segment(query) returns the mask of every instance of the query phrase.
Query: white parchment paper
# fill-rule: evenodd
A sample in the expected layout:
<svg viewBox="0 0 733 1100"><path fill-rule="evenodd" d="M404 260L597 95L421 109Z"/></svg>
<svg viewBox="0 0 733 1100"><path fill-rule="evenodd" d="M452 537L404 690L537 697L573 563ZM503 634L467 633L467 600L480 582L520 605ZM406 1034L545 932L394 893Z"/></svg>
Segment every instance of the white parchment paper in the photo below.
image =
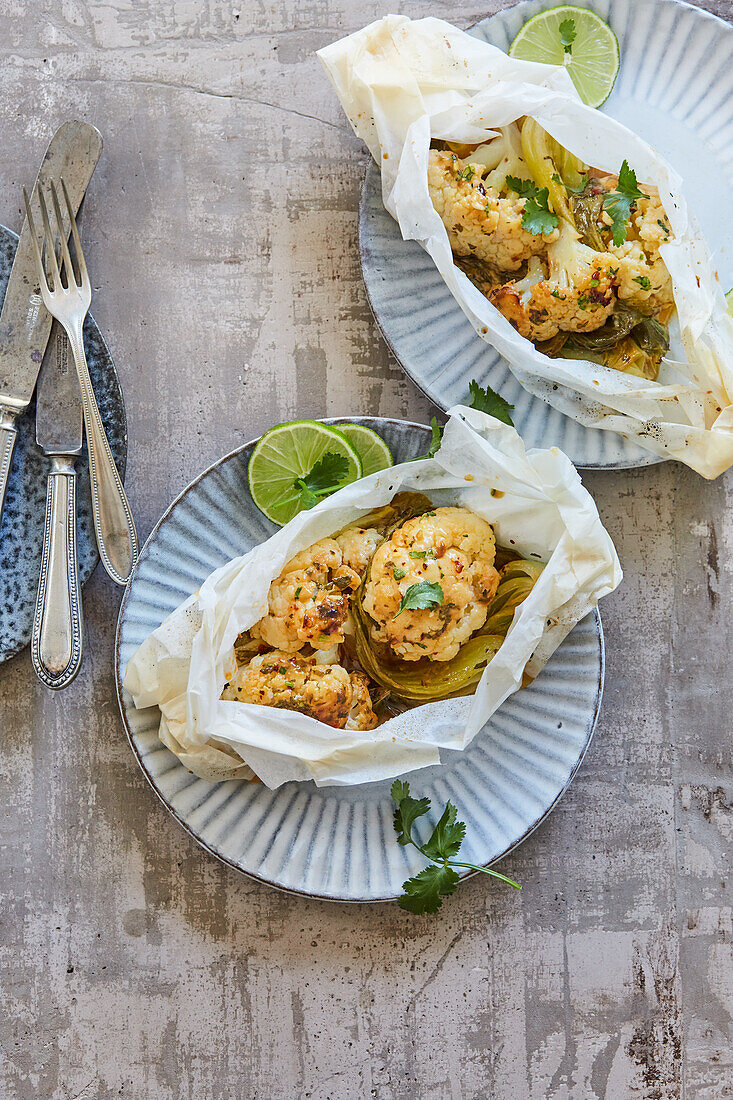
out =
<svg viewBox="0 0 733 1100"><path fill-rule="evenodd" d="M405 463L351 484L295 518L263 544L214 571L201 587L143 642L127 666L124 683L139 709L158 704L162 714L160 738L192 772L212 781L255 774L272 789L289 780L314 780L318 785L362 783L387 778L440 761L439 748L463 749L498 707L521 683L523 671L536 675L573 625L620 583L622 574L614 546L569 459L557 449L526 451L516 430L479 412L459 406L452 411L436 458ZM435 504L455 503L468 507L494 525L498 542L548 563L528 598L519 607L500 651L487 666L474 696L427 704L396 717L371 732L337 730L301 713L219 699L232 668L232 646L237 636L265 614L270 583L296 553L389 501L402 489L427 493Z"/></svg>
<svg viewBox="0 0 733 1100"><path fill-rule="evenodd" d="M445 282L479 334L501 352L524 387L584 425L620 432L657 454L681 460L707 478L714 478L733 464L733 327L707 244L687 210L680 176L653 148L621 124L580 102L565 68L512 60L501 51L433 17L414 21L392 14L318 52L356 134L364 140L381 170L384 205L399 224L404 239L417 239L431 256ZM656 186L676 239L659 249L672 278L680 327L656 383L585 361L548 358L525 340L454 264L446 230L429 197L427 182L428 151L432 138L477 143L493 135L496 129L526 115L534 117L554 138L588 164L616 174L624 158L633 166L641 183Z"/></svg>

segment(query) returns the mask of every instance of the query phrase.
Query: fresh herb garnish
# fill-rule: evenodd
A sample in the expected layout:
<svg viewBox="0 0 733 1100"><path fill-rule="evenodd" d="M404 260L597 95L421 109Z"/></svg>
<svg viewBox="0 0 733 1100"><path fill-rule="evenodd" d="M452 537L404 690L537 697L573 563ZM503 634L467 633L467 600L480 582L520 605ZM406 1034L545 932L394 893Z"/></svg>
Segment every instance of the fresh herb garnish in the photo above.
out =
<svg viewBox="0 0 733 1100"><path fill-rule="evenodd" d="M296 590L294 594L294 599L298 599L302 591L302 586L299 586Z"/></svg>
<svg viewBox="0 0 733 1100"><path fill-rule="evenodd" d="M456 172L456 179L469 182L472 180L476 170L473 164L468 164L462 169Z"/></svg>
<svg viewBox="0 0 733 1100"><path fill-rule="evenodd" d="M326 452L314 465L307 475L294 481L294 488L299 491L300 505L302 509L310 509L322 498L337 490L348 474L349 464L347 457L331 452Z"/></svg>
<svg viewBox="0 0 733 1100"><path fill-rule="evenodd" d="M651 288L651 282L649 278L645 276L638 276L633 279L633 281L639 284L642 289L647 290Z"/></svg>
<svg viewBox="0 0 733 1100"><path fill-rule="evenodd" d="M627 160L624 160L619 173L617 189L604 197L603 202L603 207L612 220L611 232L614 246L619 247L626 239L628 222L639 198L647 197L638 187L635 171L629 167Z"/></svg>
<svg viewBox="0 0 733 1100"><path fill-rule="evenodd" d="M418 551L409 551L409 557L415 559L435 558L435 552L431 549L426 550Z"/></svg>
<svg viewBox="0 0 733 1100"><path fill-rule="evenodd" d="M428 451L425 455L418 456L410 461L418 461L427 458L433 458L441 445L444 429L438 422L436 417L432 416L430 425L432 434L431 442Z"/></svg>
<svg viewBox="0 0 733 1100"><path fill-rule="evenodd" d="M395 620L404 610L421 610L428 609L441 604L444 598L443 588L436 582L421 581L410 586L402 597L397 614L393 616Z"/></svg>
<svg viewBox="0 0 733 1100"><path fill-rule="evenodd" d="M575 27L575 23L574 19L570 18L562 21L559 25L560 41L565 53L572 54L572 46L577 34Z"/></svg>
<svg viewBox="0 0 733 1100"><path fill-rule="evenodd" d="M394 580L398 581L402 579L406 576L406 571L399 567L394 567L393 572Z"/></svg>
<svg viewBox="0 0 733 1100"><path fill-rule="evenodd" d="M556 228L559 222L558 217L549 210L549 192L547 188L537 188L536 184L531 180L508 175L506 179L507 186L513 191L526 200L522 220L522 228L527 232L533 235L549 234Z"/></svg>
<svg viewBox="0 0 733 1100"><path fill-rule="evenodd" d="M482 388L475 379L469 383L470 407L494 417L504 423L513 426L513 422L509 412L515 408L488 386Z"/></svg>
<svg viewBox="0 0 733 1100"><path fill-rule="evenodd" d="M396 780L391 787L391 795L397 806L394 815L394 822L398 843L403 846L412 845L433 864L403 883L403 895L397 900L400 907L415 914L434 913L442 906L442 897L455 893L460 875L452 868L459 867L479 871L496 878L518 889L520 885L513 880L489 868L454 860L465 838L466 824L457 820L457 808L449 801L446 805L444 812L425 844L421 845L413 838L412 828L418 818L427 814L430 808L430 798L413 799L410 795L409 783Z"/></svg>

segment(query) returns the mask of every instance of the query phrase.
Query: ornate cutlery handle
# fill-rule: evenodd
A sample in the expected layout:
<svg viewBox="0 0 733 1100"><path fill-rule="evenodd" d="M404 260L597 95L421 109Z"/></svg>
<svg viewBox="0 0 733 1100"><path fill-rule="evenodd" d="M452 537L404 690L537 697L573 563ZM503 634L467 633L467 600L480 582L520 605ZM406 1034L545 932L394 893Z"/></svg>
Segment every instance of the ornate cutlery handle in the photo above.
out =
<svg viewBox="0 0 733 1100"><path fill-rule="evenodd" d="M89 459L95 532L102 562L107 572L117 584L123 585L127 583L138 556L138 542L134 522L121 479L115 464L98 409L89 374L83 343L82 322L67 327L67 333L74 357L79 378Z"/></svg>
<svg viewBox="0 0 733 1100"><path fill-rule="evenodd" d="M10 466L17 435L17 428L15 424L15 415L4 410L0 415L0 518L1 520L6 489L9 476Z"/></svg>
<svg viewBox="0 0 733 1100"><path fill-rule="evenodd" d="M48 478L43 553L31 642L32 663L37 676L48 687L54 689L65 688L76 677L82 662L83 634L82 610L77 561L75 488L76 479L73 457L55 456Z"/></svg>

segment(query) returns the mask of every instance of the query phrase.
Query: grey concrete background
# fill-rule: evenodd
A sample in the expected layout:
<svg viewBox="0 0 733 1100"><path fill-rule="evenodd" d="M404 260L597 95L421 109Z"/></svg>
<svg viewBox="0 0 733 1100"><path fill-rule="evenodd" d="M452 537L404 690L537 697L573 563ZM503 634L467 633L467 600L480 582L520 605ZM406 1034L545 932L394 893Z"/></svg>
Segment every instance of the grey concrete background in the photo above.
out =
<svg viewBox="0 0 733 1100"><path fill-rule="evenodd" d="M86 589L87 657L81 677L58 698L34 682L27 652L0 668L2 1097L11 1100L276 1100L375 1097L379 1100L671 1100L733 1097L731 642L733 633L731 476L710 484L670 463L639 472L587 476L626 570L625 584L603 605L609 658L605 704L591 752L561 807L503 867L525 884L521 896L476 879L462 886L437 918L412 918L393 905L342 907L283 896L224 869L200 850L154 800L128 748L118 716L112 675L113 637L120 592L98 571ZM366 155L343 119L312 51L390 9L377 0L205 0L0 0L0 221L19 228L21 197L53 129L68 116L87 118L104 132L105 152L91 187L86 214L87 254L95 285L94 311L112 349L124 385L130 424L129 493L143 538L169 501L209 462L279 420L297 415L380 413L424 419L431 411L388 354L372 323L360 276L356 239L358 195ZM410 15L437 14L465 26L499 5L407 0L399 8ZM710 9L731 16L731 4L712 0Z"/></svg>

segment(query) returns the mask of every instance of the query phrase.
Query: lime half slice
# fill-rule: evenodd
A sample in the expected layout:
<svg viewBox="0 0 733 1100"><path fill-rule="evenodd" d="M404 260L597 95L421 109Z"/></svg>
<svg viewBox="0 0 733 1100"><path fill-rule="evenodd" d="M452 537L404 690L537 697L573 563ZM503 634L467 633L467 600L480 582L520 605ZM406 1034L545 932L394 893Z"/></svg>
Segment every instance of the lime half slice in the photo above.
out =
<svg viewBox="0 0 733 1100"><path fill-rule="evenodd" d="M607 99L614 85L620 64L619 44L616 36L606 22L593 12L583 8L566 5L549 9L534 16L520 30L509 48L509 55L517 59L566 66L583 102L592 107L598 107Z"/></svg>
<svg viewBox="0 0 733 1100"><path fill-rule="evenodd" d="M304 420L284 423L276 426L263 435L254 448L248 464L249 491L254 502L267 518L282 527L299 512L316 502L307 503L296 482L308 479L321 459L325 459L321 469L335 466L341 473L331 492L362 477L362 467L358 452L339 429L314 421ZM318 499L323 499L320 490L330 488L330 478L320 479ZM335 456L335 461L325 456Z"/></svg>
<svg viewBox="0 0 733 1100"><path fill-rule="evenodd" d="M362 466L362 476L367 476L377 471L391 467L394 463L393 455L381 436L368 427L358 424L339 424L338 428L347 438L359 455Z"/></svg>

